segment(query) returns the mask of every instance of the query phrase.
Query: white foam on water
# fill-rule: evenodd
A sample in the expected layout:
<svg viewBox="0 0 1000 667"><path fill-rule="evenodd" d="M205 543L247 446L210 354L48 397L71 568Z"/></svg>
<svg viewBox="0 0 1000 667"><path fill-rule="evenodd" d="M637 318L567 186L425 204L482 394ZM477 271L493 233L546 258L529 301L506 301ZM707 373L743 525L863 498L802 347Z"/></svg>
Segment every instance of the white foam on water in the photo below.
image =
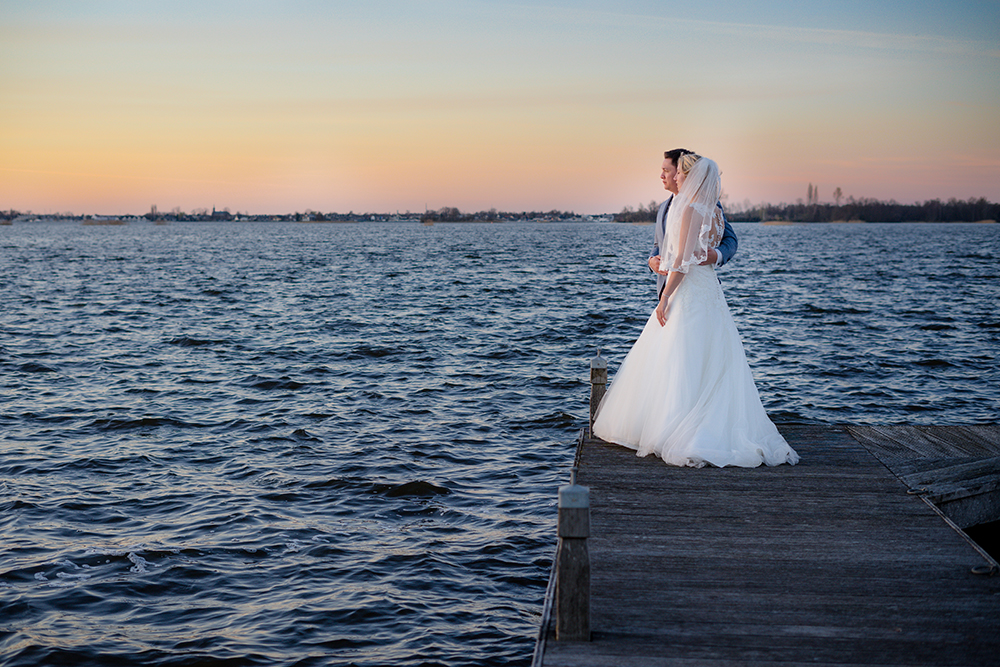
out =
<svg viewBox="0 0 1000 667"><path fill-rule="evenodd" d="M155 567L143 558L134 553L128 553L127 558L134 564L130 571L136 573L144 573L148 572L147 567Z"/></svg>
<svg viewBox="0 0 1000 667"><path fill-rule="evenodd" d="M291 539L285 545L286 550L285 553L294 553L300 551L307 546L307 543L299 540Z"/></svg>
<svg viewBox="0 0 1000 667"><path fill-rule="evenodd" d="M123 547L90 547L85 550L84 555L89 556L98 555L118 557L126 557L131 553L147 551L149 547L144 543L139 543L132 545L127 545Z"/></svg>
<svg viewBox="0 0 1000 667"><path fill-rule="evenodd" d="M49 583L49 586L54 587L71 587L88 580L92 578L92 575L88 574L77 574L57 573L56 576L59 581L53 581Z"/></svg>

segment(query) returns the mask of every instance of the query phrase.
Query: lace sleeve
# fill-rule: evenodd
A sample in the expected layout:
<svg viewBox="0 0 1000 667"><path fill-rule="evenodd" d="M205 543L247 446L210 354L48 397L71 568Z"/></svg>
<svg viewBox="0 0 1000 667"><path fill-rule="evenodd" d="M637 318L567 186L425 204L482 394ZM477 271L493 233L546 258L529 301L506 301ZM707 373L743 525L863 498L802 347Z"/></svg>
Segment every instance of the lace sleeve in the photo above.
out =
<svg viewBox="0 0 1000 667"><path fill-rule="evenodd" d="M678 208L678 215L668 222L665 239L666 253L661 259L661 269L687 273L692 265L699 265L707 260L709 244L714 226L715 214L712 208L706 211L701 207L690 205Z"/></svg>

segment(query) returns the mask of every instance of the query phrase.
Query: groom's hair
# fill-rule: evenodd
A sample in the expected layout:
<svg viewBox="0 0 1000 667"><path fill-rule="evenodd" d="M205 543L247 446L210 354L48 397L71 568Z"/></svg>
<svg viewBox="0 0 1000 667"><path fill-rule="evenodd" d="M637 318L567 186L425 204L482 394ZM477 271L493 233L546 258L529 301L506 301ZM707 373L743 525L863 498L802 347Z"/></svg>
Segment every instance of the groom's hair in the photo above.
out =
<svg viewBox="0 0 1000 667"><path fill-rule="evenodd" d="M667 151L665 151L664 156L665 159L669 159L675 167L678 165L678 160L682 155L691 154L694 152L686 149L680 148Z"/></svg>

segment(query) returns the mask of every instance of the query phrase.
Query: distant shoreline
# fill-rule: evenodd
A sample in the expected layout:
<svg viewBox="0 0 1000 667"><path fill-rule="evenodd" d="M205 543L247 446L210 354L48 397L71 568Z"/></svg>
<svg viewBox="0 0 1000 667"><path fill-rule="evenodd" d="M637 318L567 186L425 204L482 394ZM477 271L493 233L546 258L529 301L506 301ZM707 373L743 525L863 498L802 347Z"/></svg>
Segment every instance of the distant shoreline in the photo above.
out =
<svg viewBox="0 0 1000 667"><path fill-rule="evenodd" d="M869 221L858 219L853 219L849 220L813 221L768 220L760 222L735 220L730 222L742 224L758 224L766 226L783 226L803 224L803 225L826 224L835 224L839 225L844 224L997 224L997 220L988 219L971 221L967 220L943 221Z"/></svg>
<svg viewBox="0 0 1000 667"><path fill-rule="evenodd" d="M147 213L139 216L130 214L109 215L60 213L44 214L0 209L0 223L5 224L28 222L41 219L76 221L89 225L112 225L146 221L158 224L174 222L258 222L345 223L378 222L434 224L445 223L489 224L519 222L612 222L650 224L656 219L660 205L656 200L635 209L627 206L619 213L585 214L559 210L501 211L494 208L466 213L455 207L447 207L421 212L367 213L326 213L308 209L303 212L268 214L233 213L227 209L197 209L189 214L176 208L168 212L158 211L155 206ZM934 200L911 204L848 197L844 203L750 204L749 200L741 204L723 205L728 222L760 223L770 225L786 223L943 222L955 222L989 224L1000 220L1000 203L994 203L982 198Z"/></svg>
<svg viewBox="0 0 1000 667"><path fill-rule="evenodd" d="M142 217L126 217L115 219L94 220L77 216L25 216L17 219L0 219L0 226L10 226L53 222L72 223L90 227L145 225L163 226L173 224L213 224L284 223L321 225L326 224L398 224L427 226L473 224L479 225L531 223L538 224L563 223L580 224L618 224L636 226L651 226L655 221L614 221L609 217L584 217L560 219L530 218L507 220L492 220L478 219L435 221L421 221L415 218L399 219L306 220L293 220L279 219L268 216L247 218L235 218L231 220L196 220L161 218L152 221ZM784 226L825 224L832 225L897 224L998 224L997 220L990 219L974 220L926 221L920 220L906 221L864 220L858 219L822 221L796 220L767 220L761 221L736 219L728 221L735 224L745 224L767 226Z"/></svg>
<svg viewBox="0 0 1000 667"><path fill-rule="evenodd" d="M21 215L15 218L0 218L0 225L6 226L47 222L59 222L74 223L86 226L120 226L132 224L166 225L174 223L206 224L213 223L239 224L254 223L335 224L352 224L375 223L426 225L451 224L491 224L536 223L541 224L558 222L579 223L610 223L612 216L580 216L560 218L540 217L489 219L475 218L456 220L421 220L415 217L375 216L359 216L348 219L296 219L283 216L235 216L229 219L202 219L162 217L151 219L144 216L123 216L119 217L103 216Z"/></svg>

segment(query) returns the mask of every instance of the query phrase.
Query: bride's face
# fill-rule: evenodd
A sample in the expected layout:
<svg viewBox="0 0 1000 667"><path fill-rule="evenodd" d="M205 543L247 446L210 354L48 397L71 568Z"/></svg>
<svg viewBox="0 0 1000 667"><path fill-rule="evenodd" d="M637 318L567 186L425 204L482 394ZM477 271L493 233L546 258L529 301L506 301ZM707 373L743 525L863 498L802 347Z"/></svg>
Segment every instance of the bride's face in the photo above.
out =
<svg viewBox="0 0 1000 667"><path fill-rule="evenodd" d="M686 178L686 174L680 169L677 169L675 178L676 184L677 189L679 190L683 184Z"/></svg>

